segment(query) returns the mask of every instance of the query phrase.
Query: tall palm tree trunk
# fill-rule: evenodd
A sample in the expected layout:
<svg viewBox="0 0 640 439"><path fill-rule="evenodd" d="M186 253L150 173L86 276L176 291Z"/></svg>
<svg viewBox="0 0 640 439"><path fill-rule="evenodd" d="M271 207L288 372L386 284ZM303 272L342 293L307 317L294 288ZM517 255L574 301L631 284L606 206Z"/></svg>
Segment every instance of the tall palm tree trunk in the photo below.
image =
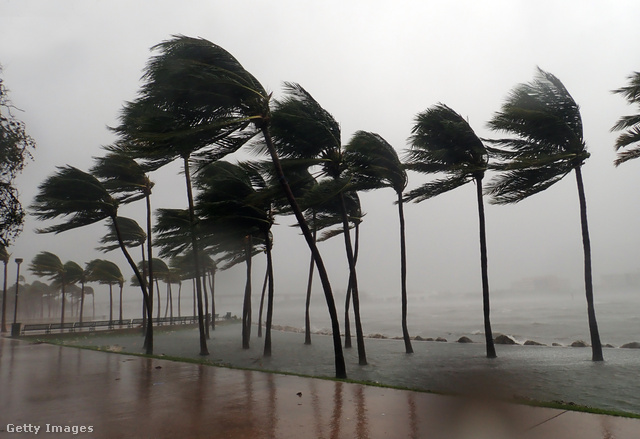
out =
<svg viewBox="0 0 640 439"><path fill-rule="evenodd" d="M64 277L63 275L62 284L62 289L61 314L61 332L63 332L62 326L64 326L65 310L65 282Z"/></svg>
<svg viewBox="0 0 640 439"><path fill-rule="evenodd" d="M313 255L311 255L310 260L309 268L309 272L306 295L305 310L305 345L310 345L311 343L310 311L311 295L313 281L314 267L314 262ZM313 223L314 221L313 238L314 242L316 242L317 234L317 230L315 226L316 213L314 209L313 214Z"/></svg>
<svg viewBox="0 0 640 439"><path fill-rule="evenodd" d="M141 274L123 242L122 235L115 216L111 218L120 248L133 271L140 286L143 296L143 298L146 304L148 325L143 346L146 354L153 354L153 340L152 317L152 307L149 294L147 292L147 288L152 288L146 284L146 279ZM95 305L95 292L94 294L94 307ZM95 318L95 306L94 308L94 320Z"/></svg>
<svg viewBox="0 0 640 439"><path fill-rule="evenodd" d="M327 272L323 262L322 258L308 226L286 179L278 156L269 131L266 121L263 121L261 129L273 163L278 178L285 193L287 199L292 209L316 263L323 288L332 326L332 332L334 351L336 378L347 378L346 368L340 336L339 324L336 307Z"/></svg>
<svg viewBox="0 0 640 439"><path fill-rule="evenodd" d="M366 353L364 343L364 339L360 316L359 299L359 295L356 270L356 263L351 242L346 206L343 193L340 193L344 237L350 274L350 281L353 298L353 306L355 318L357 347L358 349L359 365L367 365Z"/></svg>
<svg viewBox="0 0 640 439"><path fill-rule="evenodd" d="M349 273L348 284L345 299L345 306L344 317L345 325L344 344L344 348L348 349L352 348L352 339L349 312L351 306L352 288L352 275L353 274Z"/></svg>
<svg viewBox="0 0 640 439"><path fill-rule="evenodd" d="M204 307L205 313L205 334L207 339L211 338L210 337L210 316L208 312L209 309L208 296L206 277L206 268L204 271L202 280L203 288Z"/></svg>
<svg viewBox="0 0 640 439"><path fill-rule="evenodd" d="M402 330L405 347L405 352L409 354L414 352L412 346L407 323L407 310L408 306L407 293L407 269L406 250L405 227L405 222L402 192L398 192L398 208L400 232L400 242L401 278L401 301L402 323Z"/></svg>
<svg viewBox="0 0 640 439"><path fill-rule="evenodd" d="M81 285L81 293L80 308L79 321L82 325L83 319L83 313L85 297L85 286L84 281Z"/></svg>
<svg viewBox="0 0 640 439"><path fill-rule="evenodd" d="M486 234L482 182L483 175L475 177L476 182L479 220L480 249L481 257L481 271L483 295L483 302L484 322L486 346L486 352L487 358L495 358L497 357L491 329L490 318L489 286L488 277L488 268L487 253Z"/></svg>
<svg viewBox="0 0 640 439"><path fill-rule="evenodd" d="M153 306L153 284L154 280L153 263L152 238L152 212L150 200L150 194L147 190L145 194L146 208L147 218L146 216L147 238L148 272L148 283L147 282L148 293L145 299L146 317L146 325L142 324L146 329L146 335L144 344L144 348L153 351L153 326L152 322ZM144 249L143 251L143 259L144 257ZM145 274L144 279L147 279ZM149 344L150 348L146 346Z"/></svg>
<svg viewBox="0 0 640 439"><path fill-rule="evenodd" d="M113 320L113 300L112 289L112 285L113 284L109 283L109 302L110 306L109 315L109 322L111 323Z"/></svg>
<svg viewBox="0 0 640 439"><path fill-rule="evenodd" d="M216 318L215 295L215 278L216 270L215 268L211 270L209 279L210 283L211 301L211 329L215 331L216 322Z"/></svg>
<svg viewBox="0 0 640 439"><path fill-rule="evenodd" d="M260 299L259 311L258 322L258 331L257 335L259 339L262 337L262 324L263 306L268 284L268 279L269 269L268 264L265 271L265 275L262 289Z"/></svg>
<svg viewBox="0 0 640 439"><path fill-rule="evenodd" d="M197 309L199 330L200 346L200 355L204 356L209 354L206 341L206 337L203 305L202 288L200 275L201 271L200 266L200 259L198 242L196 233L195 214L188 155L183 157L189 207L189 214L191 229L191 238L194 257L194 274L196 286Z"/></svg>
<svg viewBox="0 0 640 439"><path fill-rule="evenodd" d="M581 171L581 167L576 167L575 170L579 196L582 235L584 254L584 266L585 288L587 304L589 326L592 349L592 361L604 361L602 348L595 312L593 293L592 271L591 260L591 250L587 219L587 214L586 199Z"/></svg>
<svg viewBox="0 0 640 439"><path fill-rule="evenodd" d="M273 265L271 248L272 246L269 231L265 232L267 263L268 287L267 308L265 330L265 342L263 355L266 357L270 357L272 353L272 348L271 331L273 310L274 290Z"/></svg>
<svg viewBox="0 0 640 439"><path fill-rule="evenodd" d="M245 237L246 243L245 242L246 280L243 305L242 324L242 349L250 349L251 320L251 294L252 288L251 281L252 255L251 255L253 246L251 234L250 234Z"/></svg>
<svg viewBox="0 0 640 439"><path fill-rule="evenodd" d="M120 284L119 299L119 325L122 325L123 321L123 302L122 304L123 296L123 284Z"/></svg>

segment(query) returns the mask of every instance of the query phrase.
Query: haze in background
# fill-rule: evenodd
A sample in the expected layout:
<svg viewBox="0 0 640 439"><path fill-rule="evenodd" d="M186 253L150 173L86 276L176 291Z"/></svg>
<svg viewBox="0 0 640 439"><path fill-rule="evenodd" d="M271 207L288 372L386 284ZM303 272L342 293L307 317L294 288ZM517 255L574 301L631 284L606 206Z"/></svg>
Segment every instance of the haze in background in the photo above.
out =
<svg viewBox="0 0 640 439"><path fill-rule="evenodd" d="M16 113L37 143L34 158L18 181L23 205L29 205L41 181L65 163L88 171L93 157L102 154L100 147L116 140L106 126L114 126L123 101L135 99L150 47L176 34L203 37L225 48L279 98L282 80L301 83L341 124L344 144L356 130L376 131L400 151L405 150L415 114L441 101L466 117L481 138L494 135L484 127L514 85L532 80L537 65L559 77L581 107L585 136L591 156L583 168L592 243L596 301L608 292L612 274L637 273L640 256L639 210L640 162L613 167L615 135L608 130L620 116L637 111L609 91L624 85L630 72L640 69L640 41L637 28L640 6L637 1L453 1L449 2L397 1L217 1L174 1L0 0L0 61L3 78L15 105L25 111ZM486 207L491 290L526 297L536 294L536 278L556 279L567 293L583 294L583 260L574 174L548 190L517 205ZM473 186L467 186L432 200L406 206L410 303L436 296L450 300L476 293L479 307L481 294L477 214ZM396 297L389 305L389 314L399 316L399 261L398 222L392 189L362 195L363 210L367 213L361 226L361 245L358 265L365 316L367 302ZM24 232L8 251L26 260L21 270L29 283L36 279L25 269L35 254L45 250L82 265L93 258L106 258L118 263L128 279L131 274L120 252L104 255L93 250L106 229L103 224L54 236L34 234L34 229L43 225L28 217ZM277 218L273 229L277 295L304 295L309 253L290 218ZM177 164L150 175L155 183L152 206L186 208L184 184ZM349 274L341 238L320 245L340 304ZM240 267L218 275L218 293L237 298L237 313L240 308L244 271ZM123 208L120 214L144 221L143 204ZM257 257L254 270L256 291L264 274L264 262ZM423 182L424 177L410 173L410 188ZM100 301L107 299L106 287L94 285ZM130 286L125 293L134 301L140 293Z"/></svg>

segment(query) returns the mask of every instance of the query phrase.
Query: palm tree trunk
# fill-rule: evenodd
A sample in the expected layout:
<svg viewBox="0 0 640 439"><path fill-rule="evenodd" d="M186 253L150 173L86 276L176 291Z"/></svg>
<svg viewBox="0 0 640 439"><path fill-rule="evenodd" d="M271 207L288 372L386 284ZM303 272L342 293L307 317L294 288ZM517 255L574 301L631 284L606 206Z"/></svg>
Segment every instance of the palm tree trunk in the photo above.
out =
<svg viewBox="0 0 640 439"><path fill-rule="evenodd" d="M111 218L118 239L119 245L127 261L131 267L139 283L143 295L143 299L146 304L148 325L144 343L145 353L150 355L153 354L153 342L152 319L152 307L149 294L147 294L147 287L151 289L152 288L147 286L145 278L141 274L123 242L121 232L116 220L115 216ZM94 293L94 307L95 305L95 291ZM94 309L94 319L95 317L95 307Z"/></svg>
<svg viewBox="0 0 640 439"><path fill-rule="evenodd" d="M323 262L322 258L308 226L286 179L268 128L267 122L263 121L261 129L273 163L278 178L307 243L310 249L317 266L329 312L332 328L336 376L338 378L347 378L346 369L340 336L339 322L336 307L327 272Z"/></svg>
<svg viewBox="0 0 640 439"><path fill-rule="evenodd" d="M156 291L157 305L157 320L160 320L161 314L161 304L160 291L158 281L156 277L155 282Z"/></svg>
<svg viewBox="0 0 640 439"><path fill-rule="evenodd" d="M414 352L412 347L411 340L408 330L407 319L407 310L408 306L407 291L407 267L406 250L405 227L405 223L402 192L398 192L398 208L400 231L400 245L401 253L400 257L401 261L401 297L402 319L402 330L405 347L405 352L408 354Z"/></svg>
<svg viewBox="0 0 640 439"><path fill-rule="evenodd" d="M153 284L154 280L153 267L152 236L152 212L150 200L150 194L147 190L145 194L147 219L146 217L147 239L148 273L148 282L147 286L148 290L148 294L145 301L147 321L145 338L144 347L147 351L153 351L153 327L152 323L153 305ZM147 279L147 276L142 276L146 279Z"/></svg>
<svg viewBox="0 0 640 439"><path fill-rule="evenodd" d="M486 350L487 358L495 358L497 357L493 339L490 321L490 312L489 291L486 234L484 209L482 183L482 176L476 176L476 180L477 196L479 219L480 249L483 297L484 326L485 330Z"/></svg>
<svg viewBox="0 0 640 439"><path fill-rule="evenodd" d="M268 272L269 268L267 263L267 267L265 271L265 275L262 288L259 308L258 331L257 335L260 339L262 336L262 320L264 300L268 284Z"/></svg>
<svg viewBox="0 0 640 439"><path fill-rule="evenodd" d="M359 301L359 295L356 270L356 262L351 242L347 211L343 193L341 191L340 195L344 236L350 275L350 281L353 298L353 306L355 318L357 347L358 349L359 365L367 365L366 353L364 343L364 339L360 316Z"/></svg>
<svg viewBox="0 0 640 439"><path fill-rule="evenodd" d="M265 331L265 340L263 356L270 357L272 352L271 330L273 310L274 290L274 286L273 265L271 248L272 246L268 230L265 234L267 262L268 286L268 294L267 307Z"/></svg>
<svg viewBox="0 0 640 439"><path fill-rule="evenodd" d="M1 333L7 333L6 320L6 313L7 291L7 267L8 263L4 260L4 273L3 288L2 305L1 328Z"/></svg>
<svg viewBox="0 0 640 439"><path fill-rule="evenodd" d="M209 355L206 339L203 304L202 289L200 274L200 260L199 249L196 231L194 202L193 197L188 156L184 156L184 170L185 174L189 207L189 213L192 245L194 256L194 272L196 283L196 287L197 307L200 343L200 355Z"/></svg>
<svg viewBox="0 0 640 439"><path fill-rule="evenodd" d="M351 331L349 314L349 310L351 306L352 288L352 276L350 272L348 280L348 283L345 300L345 308L344 315L345 325L344 346L346 350L352 348L352 338Z"/></svg>
<svg viewBox="0 0 640 439"><path fill-rule="evenodd" d="M110 325L113 320L113 304L112 289L112 285L113 284L109 283L109 299L110 306L109 315L109 319Z"/></svg>
<svg viewBox="0 0 640 439"><path fill-rule="evenodd" d="M123 285L122 283L118 286L120 286L119 297L119 325L122 325L123 319L123 305L122 301L123 291Z"/></svg>
<svg viewBox="0 0 640 439"><path fill-rule="evenodd" d="M210 281L211 303L211 329L215 331L216 322L216 318L215 295L215 280L216 268L213 268L210 273Z"/></svg>
<svg viewBox="0 0 640 439"><path fill-rule="evenodd" d="M593 293L591 258L591 250L587 219L587 213L586 200L583 181L580 167L576 167L575 170L579 196L582 235L584 254L584 266L585 288L587 304L589 326L592 349L592 361L604 361L602 348L595 312Z"/></svg>
<svg viewBox="0 0 640 439"><path fill-rule="evenodd" d="M314 269L314 262L313 255L311 255L309 267L309 274L307 286L305 308L305 345L310 345L311 343L310 313L311 294L312 288ZM313 238L314 242L316 242L317 234L317 230L315 226L316 215L316 211L314 209L313 214L313 223L314 221Z"/></svg>
<svg viewBox="0 0 640 439"><path fill-rule="evenodd" d="M202 283L203 285L203 292L205 315L205 334L207 339L211 338L210 337L210 317L208 311L209 307L208 300L208 295L206 278L207 274L205 268L203 275Z"/></svg>
<svg viewBox="0 0 640 439"><path fill-rule="evenodd" d="M85 297L85 286L84 282L82 282L81 287L81 295L80 308L79 321L81 325L83 321L83 313Z"/></svg>
<svg viewBox="0 0 640 439"><path fill-rule="evenodd" d="M242 324L242 349L250 349L251 318L251 292L252 288L251 285L252 251L253 247L251 234L245 237L246 243L245 242L246 280L243 305Z"/></svg>
<svg viewBox="0 0 640 439"><path fill-rule="evenodd" d="M181 280L179 284L178 299L178 317L181 317L181 295L182 283Z"/></svg>
<svg viewBox="0 0 640 439"><path fill-rule="evenodd" d="M65 309L65 282L64 277L63 275L62 282L62 290L61 315L61 332L63 332L62 326L64 325Z"/></svg>

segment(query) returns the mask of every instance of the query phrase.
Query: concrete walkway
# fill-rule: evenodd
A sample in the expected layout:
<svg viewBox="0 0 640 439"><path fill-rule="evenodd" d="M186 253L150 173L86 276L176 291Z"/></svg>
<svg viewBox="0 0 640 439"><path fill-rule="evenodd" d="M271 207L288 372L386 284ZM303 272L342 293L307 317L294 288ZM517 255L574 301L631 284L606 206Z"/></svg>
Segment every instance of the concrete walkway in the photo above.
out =
<svg viewBox="0 0 640 439"><path fill-rule="evenodd" d="M62 347L4 338L0 338L0 438L27 438L37 434L46 437L131 438L442 438L603 439L635 439L640 437L640 420L496 403L483 400L427 394L325 380L230 369Z"/></svg>

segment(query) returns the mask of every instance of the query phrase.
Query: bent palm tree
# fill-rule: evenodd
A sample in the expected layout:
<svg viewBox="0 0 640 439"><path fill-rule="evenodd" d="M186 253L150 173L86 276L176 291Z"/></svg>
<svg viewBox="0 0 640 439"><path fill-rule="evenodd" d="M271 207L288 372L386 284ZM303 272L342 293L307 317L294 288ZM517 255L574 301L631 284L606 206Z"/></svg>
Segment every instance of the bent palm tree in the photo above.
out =
<svg viewBox="0 0 640 439"><path fill-rule="evenodd" d="M617 166L628 160L640 157L640 114L624 116L619 119L616 124L612 127L611 131L619 131L626 130L616 139L615 148L618 153L617 157L614 163ZM613 93L622 95L626 99L629 104L640 106L640 72L634 72L628 79L630 85L614 90ZM619 150L624 148L629 148L624 151Z"/></svg>
<svg viewBox="0 0 640 439"><path fill-rule="evenodd" d="M482 182L488 161L487 150L464 118L444 104L438 104L417 115L409 142L411 147L407 154L407 168L425 174L444 173L446 177L429 182L409 192L405 198L419 202L454 189L472 181L476 183L479 220L481 268L484 324L487 358L496 358L490 321L490 308L485 225Z"/></svg>
<svg viewBox="0 0 640 439"><path fill-rule="evenodd" d="M583 136L583 129L579 107L562 83L553 75L539 69L535 78L531 83L517 85L511 92L506 101L489 123L490 129L510 134L514 136L490 141L503 149L490 149L490 153L502 162L494 166L501 172L488 186L488 193L493 196L493 202L499 204L515 203L546 189L574 170L576 177L579 198L584 258L584 276L593 361L603 361L603 354L594 307L590 241L587 220L586 200L581 168L589 156Z"/></svg>
<svg viewBox="0 0 640 439"><path fill-rule="evenodd" d="M145 76L147 82L143 87L140 99L125 111L130 115L118 130L121 134L132 137L151 148L140 156L148 158L158 166L169 162L175 155L165 153L168 146L170 150L180 149L185 165L185 177L190 178L187 166L190 152L208 145L217 145L200 154L200 158L208 162L214 161L235 150L259 132L263 135L279 180L315 259L322 282L332 323L334 349L337 377L346 378L346 372L340 339L339 325L329 279L321 257L308 226L284 176L278 155L271 140L270 127L271 116L269 106L270 96L259 82L231 54L208 40L177 36L156 46L161 53L149 62ZM201 341L205 332L201 330Z"/></svg>
<svg viewBox="0 0 640 439"><path fill-rule="evenodd" d="M122 240L117 220L118 203L111 196L99 180L91 175L71 166L59 167L57 172L39 185L37 193L31 206L34 216L41 220L49 220L62 217L63 222L37 230L37 233L59 233L92 224L100 221L109 218L113 224L119 240L121 250L139 282L142 293L148 309L149 299L144 279L135 264ZM148 325L144 344L146 353L151 354L153 350L153 337L152 326Z"/></svg>
<svg viewBox="0 0 640 439"><path fill-rule="evenodd" d="M65 267L59 257L51 252L44 251L37 254L32 260L28 269L35 275L41 277L47 277L55 282L61 289L61 325L64 324L66 297L65 299L66 287L68 283L65 277Z"/></svg>
<svg viewBox="0 0 640 439"><path fill-rule="evenodd" d="M122 291L124 283L124 278L118 266L114 263L110 261L101 259L95 259L87 263L86 268L88 281L110 286L109 287L110 309L109 320L113 322L113 286L117 284L120 288L120 307L119 320L121 325L122 319Z"/></svg>
<svg viewBox="0 0 640 439"><path fill-rule="evenodd" d="M404 205L403 192L407 184L407 174L394 148L378 134L362 131L357 131L345 147L345 151L354 180L352 184L362 190L369 190L384 187L390 187L396 192L398 209L400 232L401 297L401 313L403 338L406 353L413 353L413 350L407 324L407 275Z"/></svg>

